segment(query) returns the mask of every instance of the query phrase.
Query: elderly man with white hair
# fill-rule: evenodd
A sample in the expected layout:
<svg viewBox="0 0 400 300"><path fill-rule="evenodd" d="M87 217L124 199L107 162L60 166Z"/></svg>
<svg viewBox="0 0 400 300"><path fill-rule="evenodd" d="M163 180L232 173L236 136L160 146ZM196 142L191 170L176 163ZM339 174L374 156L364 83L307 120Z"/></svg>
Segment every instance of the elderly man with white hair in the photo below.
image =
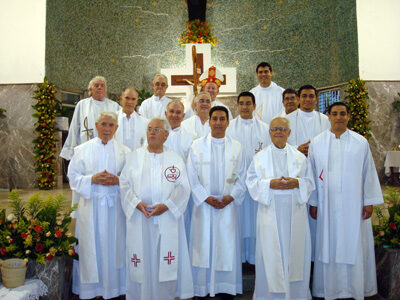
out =
<svg viewBox="0 0 400 300"><path fill-rule="evenodd" d="M126 299L158 299L191 298L193 294L193 282L183 217L189 197L190 189L184 161L177 153L163 146L169 134L169 126L167 121L159 118L153 118L149 123L147 129L147 145L140 148L128 154L125 166L121 174L121 188L122 206L126 216L127 232L127 249L128 275Z"/></svg>
<svg viewBox="0 0 400 300"><path fill-rule="evenodd" d="M117 112L120 108L119 104L107 98L106 99L107 87L106 79L101 76L97 76L92 78L88 86L89 94L91 97L80 100L76 106L69 129L68 136L63 146L60 156L66 160L70 160L74 153L74 148L79 145L97 136L97 130L95 126L96 117L102 112L109 111Z"/></svg>
<svg viewBox="0 0 400 300"><path fill-rule="evenodd" d="M78 251L79 255L79 262L74 261L73 293L78 294L81 299L88 299L100 296L106 299L113 298L125 293L126 272L125 267L125 217L121 207L119 183L119 175L125 163L125 156L130 150L125 146L117 142L113 137L118 127L117 122L117 116L115 112L103 112L99 116L95 124L98 134L95 138L75 148L68 170L68 176L73 194L73 203L78 203L76 214L77 221L76 234L79 239Z"/></svg>
<svg viewBox="0 0 400 300"><path fill-rule="evenodd" d="M185 120L181 123L181 127L185 130L191 133L195 138L199 138L207 135L210 133L209 116L209 112L211 108L211 95L207 92L202 91L196 96L194 100L196 110L196 114Z"/></svg>
<svg viewBox="0 0 400 300"><path fill-rule="evenodd" d="M154 91L153 96L143 101L139 109L139 113L144 117L148 119L153 119L151 118L158 117L164 119L166 118L164 113L168 104L172 100L165 96L168 85L168 80L166 76L162 74L156 74L151 85Z"/></svg>

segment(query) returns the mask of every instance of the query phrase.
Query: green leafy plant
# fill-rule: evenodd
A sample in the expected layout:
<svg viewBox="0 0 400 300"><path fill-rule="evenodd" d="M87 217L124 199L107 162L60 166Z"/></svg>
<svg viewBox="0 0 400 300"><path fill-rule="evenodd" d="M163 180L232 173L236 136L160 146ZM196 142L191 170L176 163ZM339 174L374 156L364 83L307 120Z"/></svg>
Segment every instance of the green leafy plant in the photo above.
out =
<svg viewBox="0 0 400 300"><path fill-rule="evenodd" d="M34 92L35 96L33 98L37 100L36 104L32 106L36 111L33 115L37 120L35 130L37 137L33 140L34 148L35 170L38 176L37 181L39 189L51 189L55 187L56 183L55 179L56 177L55 171L56 157L56 140L55 118L58 111L60 112L61 104L55 95L56 95L55 86L47 81L44 77L44 82L37 85L37 88Z"/></svg>
<svg viewBox="0 0 400 300"><path fill-rule="evenodd" d="M375 206L374 211L378 219L378 224L373 226L375 244L379 246L398 248L400 248L400 192L392 188L388 188L384 196L384 204L380 206Z"/></svg>
<svg viewBox="0 0 400 300"><path fill-rule="evenodd" d="M400 110L400 100L398 100L395 98L396 99L393 103L393 107L398 110ZM400 93L398 93L399 98L400 97Z"/></svg>
<svg viewBox="0 0 400 300"><path fill-rule="evenodd" d="M348 94L345 98L350 109L350 120L347 126L352 130L360 134L368 139L371 136L370 131L370 125L369 127L370 120L368 120L368 108L369 110L368 99L369 99L368 92L365 86L365 82L359 78L349 81L348 86L346 91Z"/></svg>
<svg viewBox="0 0 400 300"><path fill-rule="evenodd" d="M6 110L2 108L0 108L0 118L4 118L6 115L5 114Z"/></svg>
<svg viewBox="0 0 400 300"><path fill-rule="evenodd" d="M147 99L151 97L152 96L152 92L149 91L144 88L140 89L142 90L138 90L138 105L141 105L142 102Z"/></svg>
<svg viewBox="0 0 400 300"><path fill-rule="evenodd" d="M64 196L58 195L54 197L50 195L47 199L43 199L38 193L31 196L27 203L23 202L18 192L14 190L9 193L9 206L12 212L6 216L6 209L0 210L0 256L2 259L9 258L21 258L32 259L39 263L44 264L48 261L51 261L54 257L69 256L77 260L79 256L75 253L74 246L78 241L72 234L68 232L68 227L72 221L71 214L76 208L76 206L70 207Z"/></svg>

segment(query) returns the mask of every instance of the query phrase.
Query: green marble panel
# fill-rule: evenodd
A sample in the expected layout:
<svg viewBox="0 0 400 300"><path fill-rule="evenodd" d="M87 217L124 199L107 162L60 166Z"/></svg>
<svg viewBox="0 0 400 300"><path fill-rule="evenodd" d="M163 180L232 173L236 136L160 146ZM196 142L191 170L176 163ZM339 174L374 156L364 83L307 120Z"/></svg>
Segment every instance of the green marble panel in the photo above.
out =
<svg viewBox="0 0 400 300"><path fill-rule="evenodd" d="M271 63L276 74L273 80L283 87L298 87L303 84L310 83L320 87L337 84L358 76L358 63L356 11L356 1L316 0L209 0L207 6L207 20L213 24L213 33L220 39L220 43L212 50L212 59L215 64L225 67L237 67L238 92L249 89L256 85L255 68L260 61L267 61ZM109 92L118 93L124 86L133 85L139 88L149 85L154 75L162 68L176 68L184 65L184 47L179 46L178 39L185 26L187 18L187 9L185 0L134 1L122 0L118 1L100 0L95 1L79 0L70 1L60 0L47 0L46 52L46 76L59 87L68 90L82 90L86 88L89 80L96 75L104 75L108 80Z"/></svg>

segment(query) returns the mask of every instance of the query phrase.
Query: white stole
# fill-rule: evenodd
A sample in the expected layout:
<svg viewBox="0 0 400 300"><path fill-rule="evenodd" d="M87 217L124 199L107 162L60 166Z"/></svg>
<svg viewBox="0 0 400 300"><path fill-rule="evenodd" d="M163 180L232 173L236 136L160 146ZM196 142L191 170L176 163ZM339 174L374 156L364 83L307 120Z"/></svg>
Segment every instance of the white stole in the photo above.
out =
<svg viewBox="0 0 400 300"><path fill-rule="evenodd" d="M179 260L179 222L172 214L167 212L158 217L158 221L160 233L159 282L177 280L177 275ZM143 227L142 229L144 215L139 210L135 209L131 217L127 222L127 228L133 229L129 233L129 237L127 240L127 246L129 258L129 274L130 278L133 282L144 283L144 267L149 268L149 266L144 266L143 255ZM168 199L175 187L179 184L180 180L173 182L167 180L165 175L169 167L176 167L181 170L186 167L176 159L178 155L171 151L164 151L162 165L163 170L162 185L163 203ZM137 154L133 163L136 171L132 174L133 178L134 188L136 195L140 197L140 193L142 185L142 177L146 150L146 146L136 150ZM136 263L130 259L140 259L140 262ZM169 256L174 256L173 260L166 258Z"/></svg>
<svg viewBox="0 0 400 300"><path fill-rule="evenodd" d="M213 243L216 251L215 256L215 270L220 271L232 271L234 259L232 250L235 246L235 240L237 216L237 209L234 203L230 203L222 209L215 209L206 203L193 207L192 219L197 225L192 227L193 253L192 265L196 267L209 268L210 264L211 230L213 230ZM239 161L241 151L241 147L233 147L231 138L225 136L225 180L224 191L222 196L229 195L238 175L238 169L240 168ZM197 164L200 180L205 189L210 193L211 138L210 134L203 139L199 146L192 148L195 156L199 157ZM211 228L211 217L214 221L213 228Z"/></svg>
<svg viewBox="0 0 400 300"><path fill-rule="evenodd" d="M97 263L97 258L95 244L95 231L93 219L93 198L87 199L80 197L77 212L77 221L79 232L79 253L80 257L79 264L79 275L82 283L95 283L99 282ZM116 247L115 264L117 268L123 268L125 264L125 219L120 217L124 215L120 201L116 201L115 204L115 228L114 228L116 240ZM114 141L114 149L116 164L116 169L118 177L124 165L126 152L124 151L124 147L120 147L116 141ZM84 175L91 175L93 169L91 159L84 160ZM93 146L96 140L91 140L89 145L90 147L88 153L93 153ZM119 188L117 190L116 199L120 198Z"/></svg>
<svg viewBox="0 0 400 300"><path fill-rule="evenodd" d="M360 142L356 137L354 132L348 130L349 134L344 148L343 159L343 170L341 176L342 195L347 195L344 199L341 215L337 221L336 248L336 256L334 262L337 263L354 264L357 255L356 250L360 232L360 226L353 224L358 224L362 221L363 195L364 190L363 185L363 167L365 158L367 154L360 151L363 145L360 148ZM330 209L328 184L329 186L329 157L330 141L332 132L329 130L321 134L315 142L311 143L313 160L315 160L315 170L314 174L319 197L317 225L317 236L316 245L320 247L317 258L325 263L330 263L329 209Z"/></svg>
<svg viewBox="0 0 400 300"><path fill-rule="evenodd" d="M306 231L308 227L307 208L307 203L309 192L305 183L300 180L306 174L306 158L293 147L287 144L287 162L289 177L296 178L299 180L299 189L291 189L292 199L292 215L290 244L289 273L289 279L291 282L303 280L305 251ZM265 271L267 278L268 286L271 292L276 293L286 293L284 276L275 209L274 193L271 189L272 198L269 206L263 205L258 205L258 226L260 231L259 235ZM271 145L254 157L254 164L258 179L274 178L274 171ZM300 204L297 198L301 199Z"/></svg>

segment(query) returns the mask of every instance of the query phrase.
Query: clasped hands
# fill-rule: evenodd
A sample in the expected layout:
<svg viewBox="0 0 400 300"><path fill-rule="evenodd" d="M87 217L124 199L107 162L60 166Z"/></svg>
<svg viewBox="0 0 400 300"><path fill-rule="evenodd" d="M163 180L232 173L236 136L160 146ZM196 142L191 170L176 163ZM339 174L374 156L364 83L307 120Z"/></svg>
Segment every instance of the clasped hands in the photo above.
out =
<svg viewBox="0 0 400 300"><path fill-rule="evenodd" d="M270 188L272 189L281 190L285 190L297 188L299 187L299 183L297 179L296 178L286 177L283 176L278 179L272 179L270 182Z"/></svg>
<svg viewBox="0 0 400 300"><path fill-rule="evenodd" d="M208 204L217 209L222 209L233 201L234 201L234 198L232 196L228 195L221 197L221 200L218 199L212 196L210 196L204 201Z"/></svg>
<svg viewBox="0 0 400 300"><path fill-rule="evenodd" d="M149 217L157 216L162 214L168 210L168 207L164 204L158 204L151 206L149 206L142 201L136 206L137 209L143 213L146 218L151 218Z"/></svg>
<svg viewBox="0 0 400 300"><path fill-rule="evenodd" d="M117 185L119 185L119 180L118 176L112 174L104 170L105 171L96 174L92 176L91 181L92 184L96 184L108 186Z"/></svg>

